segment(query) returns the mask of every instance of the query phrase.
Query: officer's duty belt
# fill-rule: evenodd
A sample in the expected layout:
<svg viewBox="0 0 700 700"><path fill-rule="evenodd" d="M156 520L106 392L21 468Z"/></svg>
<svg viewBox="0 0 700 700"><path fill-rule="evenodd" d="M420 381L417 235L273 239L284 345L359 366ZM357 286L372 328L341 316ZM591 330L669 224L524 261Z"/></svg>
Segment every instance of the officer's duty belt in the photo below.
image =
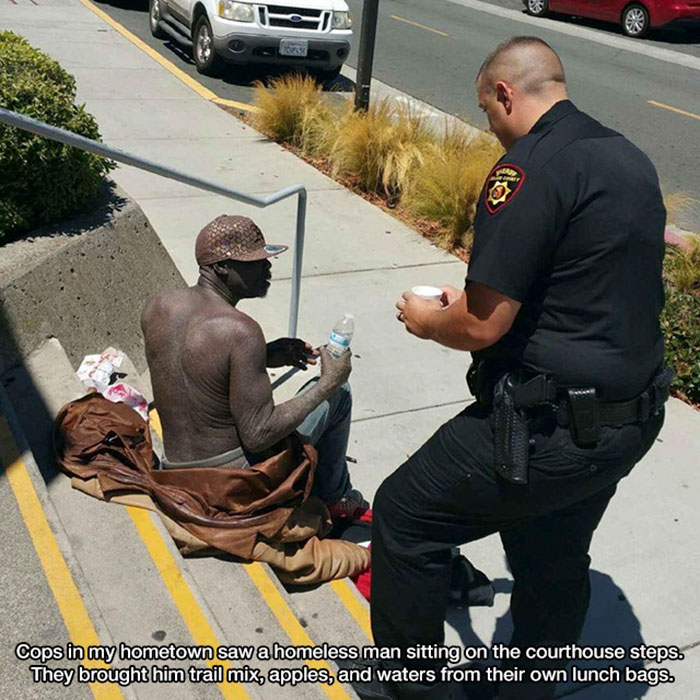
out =
<svg viewBox="0 0 700 700"><path fill-rule="evenodd" d="M574 438L579 443L588 444L597 442L601 425L622 425L646 421L658 414L669 397L673 371L669 368L664 368L658 372L649 386L638 396L624 402L607 402L597 399L595 388L559 388L555 381L543 375L538 375L517 385L514 389L513 396L515 406L519 408L531 408L546 404L553 405L556 409L557 423L563 427L571 427Z"/></svg>
<svg viewBox="0 0 700 700"><path fill-rule="evenodd" d="M488 361L472 364L466 379L478 402L494 412L497 461L504 465L502 473L509 472L507 478L523 484L526 480L528 410L545 407L551 410L560 426L570 428L574 441L581 445L594 445L598 440L602 425L622 425L646 421L658 414L669 396L673 372L668 368L660 369L648 387L638 396L624 402L605 402L598 399L594 388L579 388L559 387L554 380L543 374L534 375L523 370L491 365ZM521 474L517 479L513 477L514 470Z"/></svg>

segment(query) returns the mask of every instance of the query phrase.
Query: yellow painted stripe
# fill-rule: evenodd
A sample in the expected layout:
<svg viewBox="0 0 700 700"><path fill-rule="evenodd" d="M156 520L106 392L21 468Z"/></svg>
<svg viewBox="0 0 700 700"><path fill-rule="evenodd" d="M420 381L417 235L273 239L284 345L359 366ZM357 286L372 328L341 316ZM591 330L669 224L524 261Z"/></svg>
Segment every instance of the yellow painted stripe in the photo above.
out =
<svg viewBox="0 0 700 700"><path fill-rule="evenodd" d="M162 425L160 420L159 415L156 409L151 409L149 412L149 419L150 427L157 435L162 441Z"/></svg>
<svg viewBox="0 0 700 700"><path fill-rule="evenodd" d="M648 103L654 106L666 109L673 112L689 117L700 120L700 115L699 115L679 109L669 105L652 100L648 100Z"/></svg>
<svg viewBox="0 0 700 700"><path fill-rule="evenodd" d="M350 613L370 641L373 641L369 612L365 606L359 601L355 593L350 588L351 584L346 579L333 581L330 584L332 589Z"/></svg>
<svg viewBox="0 0 700 700"><path fill-rule="evenodd" d="M48 583L73 644L84 648L101 644L76 585L48 522L23 460L16 446L5 417L0 415L0 460L19 507L20 512L31 538ZM118 685L93 683L89 685L95 700L124 700ZM106 663L86 660L81 665L94 668L107 668Z"/></svg>
<svg viewBox="0 0 700 700"><path fill-rule="evenodd" d="M251 579L292 643L297 646L315 646L313 642L281 595L262 565L258 563L243 565ZM349 700L349 696L341 685L319 684L331 700ZM149 414L151 428L162 438L162 429L160 420L156 409L152 409ZM306 662L309 667L331 669L325 661L310 660Z"/></svg>
<svg viewBox="0 0 700 700"><path fill-rule="evenodd" d="M449 37L448 33L438 30L416 22L396 15L391 15L392 19L420 28L439 35L445 37Z"/></svg>
<svg viewBox="0 0 700 700"><path fill-rule="evenodd" d="M254 105L243 103L228 99L218 97L211 100L213 102L218 105L230 107L246 111L255 112L257 113L261 111L259 108Z"/></svg>
<svg viewBox="0 0 700 700"><path fill-rule="evenodd" d="M221 644L189 586L182 576L179 566L166 545L160 533L153 523L149 512L141 508L127 507L129 514L181 616L185 623L196 645L210 646L215 649ZM250 698L242 685L224 682L217 684L225 700L243 700ZM205 661L210 666L219 665L224 667L224 679L231 664L227 661L214 660Z"/></svg>
<svg viewBox="0 0 700 700"><path fill-rule="evenodd" d="M218 97L213 91L200 84L200 83L160 54L131 32L113 19L105 12L88 0L80 0L81 4L94 13L132 43L202 97L208 100L216 102L224 98ZM250 111L256 111L255 106L244 103L236 103L231 106Z"/></svg>
<svg viewBox="0 0 700 700"><path fill-rule="evenodd" d="M294 646L314 646L313 642L300 623L261 564L255 563L243 565L247 572ZM335 683L333 685L319 684L330 700L349 700L350 697L341 684ZM310 660L305 662L309 667L319 669L323 668L331 670L326 662L321 660Z"/></svg>

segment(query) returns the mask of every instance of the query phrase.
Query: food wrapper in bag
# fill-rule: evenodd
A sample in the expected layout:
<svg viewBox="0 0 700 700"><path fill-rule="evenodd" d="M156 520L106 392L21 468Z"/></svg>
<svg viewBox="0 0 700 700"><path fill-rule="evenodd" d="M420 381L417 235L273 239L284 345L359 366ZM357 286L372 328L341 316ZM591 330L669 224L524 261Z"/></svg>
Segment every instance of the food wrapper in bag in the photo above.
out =
<svg viewBox="0 0 700 700"><path fill-rule="evenodd" d="M89 355L85 356L76 374L83 384L85 389L93 388L102 393L108 388L117 369L121 366L123 359L123 353L111 347L99 354Z"/></svg>
<svg viewBox="0 0 700 700"><path fill-rule="evenodd" d="M145 397L136 389L130 385L122 382L118 382L110 386L105 390L101 392L105 398L115 403L122 402L129 406L138 412L145 421L148 421L148 403Z"/></svg>

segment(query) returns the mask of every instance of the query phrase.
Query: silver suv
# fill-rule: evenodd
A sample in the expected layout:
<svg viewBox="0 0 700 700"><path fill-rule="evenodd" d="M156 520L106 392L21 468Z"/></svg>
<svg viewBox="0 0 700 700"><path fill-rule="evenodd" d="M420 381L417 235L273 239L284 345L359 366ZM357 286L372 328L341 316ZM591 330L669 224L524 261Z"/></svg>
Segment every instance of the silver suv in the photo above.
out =
<svg viewBox="0 0 700 700"><path fill-rule="evenodd" d="M275 0L274 4L241 2L230 0L150 0L150 28L153 35L160 38L170 37L192 50L197 71L211 75L218 73L225 62L242 65L250 63L307 66L317 77L330 80L337 76L349 53L352 34L352 21L348 6L344 0Z"/></svg>

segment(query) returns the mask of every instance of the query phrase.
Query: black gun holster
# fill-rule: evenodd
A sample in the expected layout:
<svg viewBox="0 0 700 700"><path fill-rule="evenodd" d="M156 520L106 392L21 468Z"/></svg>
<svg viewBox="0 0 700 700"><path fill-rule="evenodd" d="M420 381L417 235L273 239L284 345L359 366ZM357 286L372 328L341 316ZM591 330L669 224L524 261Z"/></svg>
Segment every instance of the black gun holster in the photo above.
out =
<svg viewBox="0 0 700 700"><path fill-rule="evenodd" d="M515 484L526 484L528 480L528 464L530 441L528 420L524 408L517 405L515 396L518 385L517 375L511 371L501 377L496 384L493 392L494 444L494 469L504 479Z"/></svg>

